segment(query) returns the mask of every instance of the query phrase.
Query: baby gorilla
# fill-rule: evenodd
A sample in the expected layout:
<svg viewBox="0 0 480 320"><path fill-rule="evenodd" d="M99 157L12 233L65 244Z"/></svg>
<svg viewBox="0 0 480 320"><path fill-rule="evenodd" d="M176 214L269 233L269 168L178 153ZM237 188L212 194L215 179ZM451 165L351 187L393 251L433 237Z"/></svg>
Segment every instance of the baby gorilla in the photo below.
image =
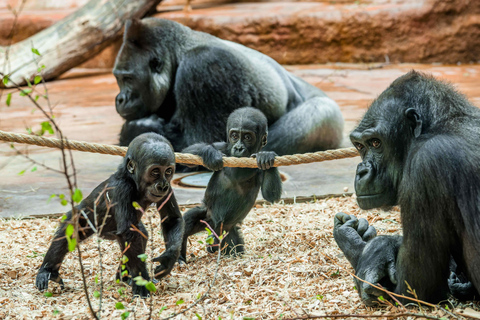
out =
<svg viewBox="0 0 480 320"><path fill-rule="evenodd" d="M222 253L228 255L238 255L244 252L244 240L239 226L253 206L261 187L263 197L268 201L273 202L280 199L282 191L282 182L277 168L273 167L276 154L270 151L260 152L267 142L267 120L261 111L250 107L246 107L235 110L229 117L227 123L227 142L218 142L211 145L199 143L186 148L182 152L199 155L203 160L205 166L214 171L206 190L202 205L191 209L184 214L185 230L180 258L180 262L186 262L187 240L189 236L205 229L206 225L199 220L205 220L219 236L224 231L228 232L220 245L223 249ZM223 167L222 155L236 157L256 157L259 169ZM208 252L214 252L218 250L218 239L214 239L217 246L209 247Z"/></svg>
<svg viewBox="0 0 480 320"><path fill-rule="evenodd" d="M78 242L83 241L95 233L85 217L95 226L95 220L93 208L97 200L96 209L99 233L103 238L117 241L121 250L128 259L126 266L128 277L132 279L141 275L145 280L150 280L145 263L138 256L145 253L148 234L146 229L141 221L142 213L132 206L135 200L143 209L154 203L158 206L166 201L160 211L162 222L162 230L167 250L160 256L152 260L161 263L155 268L156 279L161 278L169 274L178 258L180 253L184 227L184 223L175 198L171 193L170 183L175 170L175 155L169 142L163 136L153 133L147 133L136 137L130 144L123 162L119 167L116 173L94 189L89 196L76 207L79 217ZM54 237L50 247L38 272L36 280L36 287L42 291L48 288L48 281L55 281L63 287L63 282L59 275L59 270L65 256L68 252L68 241L65 236L65 231L68 225L73 223L71 210L67 215L67 219L62 222ZM148 296L148 290L143 286L137 286L134 281L127 281L132 283L132 291L134 295Z"/></svg>

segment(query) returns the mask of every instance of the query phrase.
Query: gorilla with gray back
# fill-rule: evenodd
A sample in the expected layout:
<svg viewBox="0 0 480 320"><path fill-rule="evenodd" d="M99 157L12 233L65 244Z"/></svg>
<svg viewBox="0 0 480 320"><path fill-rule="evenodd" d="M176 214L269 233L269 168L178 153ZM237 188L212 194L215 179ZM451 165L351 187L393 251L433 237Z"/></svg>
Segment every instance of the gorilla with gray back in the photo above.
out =
<svg viewBox="0 0 480 320"><path fill-rule="evenodd" d="M268 119L269 131L269 140L264 150L274 151L280 155L324 150L338 147L342 139L343 121L338 105L320 90L288 72L271 58L247 47L200 32L194 31L176 22L153 18L130 20L126 23L123 43L117 58L113 72L120 89L116 102L117 112L126 120L120 135L120 145L126 145L139 133L152 131L162 134L170 140L176 151L198 142L212 143L223 139L227 119L230 113L239 107L250 106L261 110Z"/></svg>

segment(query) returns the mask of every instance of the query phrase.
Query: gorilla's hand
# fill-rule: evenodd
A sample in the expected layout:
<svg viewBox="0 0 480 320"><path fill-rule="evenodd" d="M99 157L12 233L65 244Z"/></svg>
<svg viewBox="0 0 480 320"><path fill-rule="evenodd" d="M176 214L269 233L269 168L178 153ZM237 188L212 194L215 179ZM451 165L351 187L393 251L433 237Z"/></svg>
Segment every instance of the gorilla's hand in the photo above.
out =
<svg viewBox="0 0 480 320"><path fill-rule="evenodd" d="M251 157L256 158L258 167L259 168L263 170L267 170L274 166L275 157L278 155L275 152L271 151L261 151L251 155Z"/></svg>
<svg viewBox="0 0 480 320"><path fill-rule="evenodd" d="M368 242L365 246L355 268L356 276L366 281L365 282L355 279L357 289L362 300L368 307L378 303L377 297L382 296L387 298L387 295L384 291L374 288L371 284L378 286L379 283L384 288L390 291L394 291L397 283L396 276L396 262L399 248L402 241L402 236L378 236Z"/></svg>
<svg viewBox="0 0 480 320"><path fill-rule="evenodd" d="M474 287L472 283L462 274L457 274L452 271L448 280L448 284L450 292L457 299L465 301L470 300L474 297L476 292Z"/></svg>
<svg viewBox="0 0 480 320"><path fill-rule="evenodd" d="M207 146L200 155L206 168L213 171L218 171L223 169L223 153L212 146Z"/></svg>
<svg viewBox="0 0 480 320"><path fill-rule="evenodd" d="M154 132L163 135L165 134L164 129L165 124L165 120L162 118L160 118L155 114L148 117L129 121L126 121L122 127L120 135L119 146L128 146L131 141L137 136L143 133L150 132Z"/></svg>
<svg viewBox="0 0 480 320"><path fill-rule="evenodd" d="M353 215L348 215L344 213L337 213L334 218L334 228L333 233L335 241L351 264L355 270L358 261L366 244L366 242L376 236L376 231L374 227L369 225L367 220L363 218L358 219Z"/></svg>
<svg viewBox="0 0 480 320"><path fill-rule="evenodd" d="M377 301L377 297L386 295L384 292L373 287L370 283L375 285L379 283L388 290L394 290L396 283L396 272L395 265L398 252L402 239L400 236L382 236L376 237L376 231L373 226L369 226L367 219L358 219L354 216L343 213L337 213L334 219L334 237L337 243L355 270L356 276L368 282L367 284L355 278L355 283L360 296L363 301L366 305L374 305Z"/></svg>
<svg viewBox="0 0 480 320"><path fill-rule="evenodd" d="M154 278L158 280L159 280L166 276L170 273L173 268L175 263L178 259L175 256L175 255L167 251L161 255L151 260L154 262L158 262L161 264L157 266L156 265L154 272Z"/></svg>

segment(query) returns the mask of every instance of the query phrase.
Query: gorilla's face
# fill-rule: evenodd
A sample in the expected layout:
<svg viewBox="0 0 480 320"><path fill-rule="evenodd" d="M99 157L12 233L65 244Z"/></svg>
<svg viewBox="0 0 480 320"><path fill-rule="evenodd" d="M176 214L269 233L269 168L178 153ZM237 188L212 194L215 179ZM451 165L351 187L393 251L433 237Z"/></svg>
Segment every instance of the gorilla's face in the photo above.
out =
<svg viewBox="0 0 480 320"><path fill-rule="evenodd" d="M357 202L362 209L385 208L393 206L397 204L397 185L398 171L403 168L396 168L395 162L386 160L390 151L387 139L375 128L370 128L363 130L358 128L349 135L352 142L359 152L362 158L362 162L358 165L355 180L355 187L357 198Z"/></svg>
<svg viewBox="0 0 480 320"><path fill-rule="evenodd" d="M116 108L118 113L126 120L132 120L142 118L157 113L163 102L167 94L171 84L171 64L167 54L162 54L160 49L149 43L145 37L148 38L149 26L145 25L139 20L130 20L126 22L124 39L122 46L117 56L113 72L121 92L116 96Z"/></svg>

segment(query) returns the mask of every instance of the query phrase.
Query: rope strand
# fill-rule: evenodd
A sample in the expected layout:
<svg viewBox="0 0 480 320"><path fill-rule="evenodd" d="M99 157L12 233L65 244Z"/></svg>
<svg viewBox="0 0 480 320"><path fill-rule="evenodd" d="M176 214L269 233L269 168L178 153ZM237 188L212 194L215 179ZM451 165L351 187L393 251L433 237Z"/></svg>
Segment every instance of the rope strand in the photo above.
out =
<svg viewBox="0 0 480 320"><path fill-rule="evenodd" d="M73 140L64 140L63 143L60 139L17 133L5 132L0 130L0 141L28 144L52 148L62 148L86 152L123 156L126 154L127 148L123 147L103 144L85 142ZM331 160L355 157L359 155L357 149L353 148L337 149L311 153L277 156L274 165L276 167L326 161ZM225 167L257 168L257 163L256 159L251 158L223 157L223 163ZM182 153L175 153L176 159L176 163L194 165L203 165L201 157L192 154Z"/></svg>

